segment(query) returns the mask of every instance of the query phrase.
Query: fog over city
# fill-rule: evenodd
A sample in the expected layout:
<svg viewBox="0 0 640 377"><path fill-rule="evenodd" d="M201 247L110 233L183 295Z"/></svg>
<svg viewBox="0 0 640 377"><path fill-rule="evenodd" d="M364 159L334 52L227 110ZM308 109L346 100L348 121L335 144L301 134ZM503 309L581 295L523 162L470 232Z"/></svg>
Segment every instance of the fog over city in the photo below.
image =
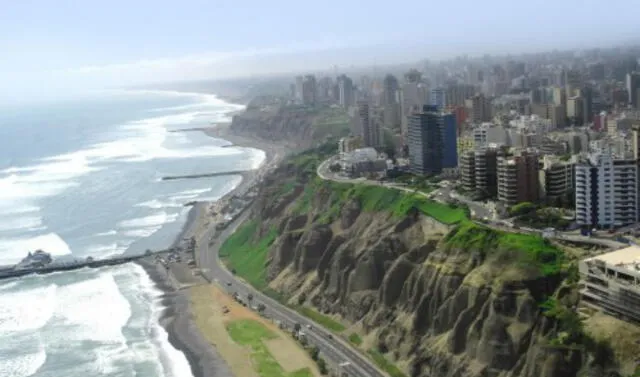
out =
<svg viewBox="0 0 640 377"><path fill-rule="evenodd" d="M0 81L4 97L69 93L82 89L108 87L170 81L224 78L351 66L366 66L445 58L461 55L502 54L585 47L603 47L636 42L640 31L636 18L640 5L635 0L615 0L604 3L593 0L542 1L529 5L501 0L491 0L480 3L470 0L459 1L455 4L409 1L389 3L380 0L341 2L333 0L312 4L281 0L267 2L252 0L241 3L226 1L208 2L196 0L181 1L94 1L86 2L34 0L4 3L0 7L0 50L4 51L0 65Z"/></svg>

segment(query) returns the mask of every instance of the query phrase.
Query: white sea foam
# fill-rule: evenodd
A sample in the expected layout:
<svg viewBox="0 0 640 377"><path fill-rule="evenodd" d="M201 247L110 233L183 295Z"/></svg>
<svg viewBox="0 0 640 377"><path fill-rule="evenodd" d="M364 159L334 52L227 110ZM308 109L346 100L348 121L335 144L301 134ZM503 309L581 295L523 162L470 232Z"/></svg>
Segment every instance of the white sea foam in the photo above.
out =
<svg viewBox="0 0 640 377"><path fill-rule="evenodd" d="M11 281L11 282L0 284L0 291L5 291L13 288L17 286L19 282L15 281Z"/></svg>
<svg viewBox="0 0 640 377"><path fill-rule="evenodd" d="M0 295L0 337L13 333L32 333L44 327L53 316L57 295L58 288L54 283L48 286L30 289Z"/></svg>
<svg viewBox="0 0 640 377"><path fill-rule="evenodd" d="M124 236L137 239L140 238L145 238L150 236L156 232L159 228L160 227L156 228L144 228L132 230L128 230L123 233Z"/></svg>
<svg viewBox="0 0 640 377"><path fill-rule="evenodd" d="M13 215L8 216L4 214L0 214L0 232L4 232L20 230L25 231L34 231L47 229L42 224L42 218L39 216L23 216L21 217Z"/></svg>
<svg viewBox="0 0 640 377"><path fill-rule="evenodd" d="M154 358L162 360L161 365L164 370L166 375L177 377L188 377L192 376L191 368L185 355L174 347L168 340L168 334L164 328L160 325L159 319L162 313L166 308L162 306L161 299L162 292L158 290L146 272L138 265L133 265L136 270L139 277L139 285L141 289L152 297L153 301L151 321L152 332L155 336L154 342L158 345L158 349L160 358Z"/></svg>
<svg viewBox="0 0 640 377"><path fill-rule="evenodd" d="M105 258L117 255L121 255L129 247L130 243L119 242L115 242L110 244L98 244L90 246L86 249L86 253L92 257Z"/></svg>
<svg viewBox="0 0 640 377"><path fill-rule="evenodd" d="M34 375L45 363L47 356L44 346L40 344L37 349L29 353L24 344L19 344L22 353L20 356L12 357L11 359L0 362L0 376L5 377L26 377Z"/></svg>
<svg viewBox="0 0 640 377"><path fill-rule="evenodd" d="M0 171L0 214L36 212L35 200L60 194L67 189L76 185L75 178L105 168L104 162L111 161L139 162L157 159L170 159L218 156L238 154L242 151L232 148L222 148L214 146L201 146L193 148L175 149L166 148L164 144L168 134L167 128L173 126L186 125L202 113L193 111L184 113L153 117L132 122L121 126L113 141L97 144L81 150L45 158L30 166L11 167ZM224 102L211 95L195 93L187 93L156 91L138 91L134 93L145 94L172 95L199 98L202 102L194 105L219 108ZM16 220L31 224L30 228L39 229L32 220ZM221 108L220 113L225 111Z"/></svg>
<svg viewBox="0 0 640 377"><path fill-rule="evenodd" d="M123 221L118 224L120 228L143 228L159 226L163 225L166 223L174 221L178 216L178 214L169 214L165 211L161 211L151 215L144 217L127 220Z"/></svg>
<svg viewBox="0 0 640 377"><path fill-rule="evenodd" d="M117 235L117 231L115 230L108 230L110 231L102 232L94 234L94 237L99 237L110 236Z"/></svg>
<svg viewBox="0 0 640 377"><path fill-rule="evenodd" d="M57 316L69 329L64 336L69 340L91 340L110 344L127 343L122 330L131 316L130 304L121 293L113 277L112 271L106 269L101 271L97 277L61 287L58 291L58 298L55 311Z"/></svg>
<svg viewBox="0 0 640 377"><path fill-rule="evenodd" d="M64 255L72 253L69 246L60 236L55 233L50 233L33 237L15 238L8 238L0 239L0 265L11 264L19 261L24 258L27 252L39 249L45 250L52 255Z"/></svg>

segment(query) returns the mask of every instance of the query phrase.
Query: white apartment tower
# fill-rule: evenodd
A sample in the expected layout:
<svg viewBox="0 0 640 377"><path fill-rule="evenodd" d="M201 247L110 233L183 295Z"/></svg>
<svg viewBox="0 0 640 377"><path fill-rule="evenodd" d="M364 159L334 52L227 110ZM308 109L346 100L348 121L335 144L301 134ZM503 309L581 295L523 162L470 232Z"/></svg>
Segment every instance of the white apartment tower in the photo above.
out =
<svg viewBox="0 0 640 377"><path fill-rule="evenodd" d="M638 166L635 159L614 159L611 152L592 154L587 160L577 164L575 168L575 190L576 220L579 225L587 227L605 228L618 227L638 222Z"/></svg>

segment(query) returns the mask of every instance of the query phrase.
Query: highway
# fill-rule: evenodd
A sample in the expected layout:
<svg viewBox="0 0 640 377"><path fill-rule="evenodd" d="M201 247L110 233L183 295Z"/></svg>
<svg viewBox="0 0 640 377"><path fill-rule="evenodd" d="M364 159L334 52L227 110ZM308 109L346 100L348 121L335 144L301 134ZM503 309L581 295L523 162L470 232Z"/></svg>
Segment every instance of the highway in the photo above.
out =
<svg viewBox="0 0 640 377"><path fill-rule="evenodd" d="M209 230L196 242L196 263L203 273L209 280L218 282L220 287L230 295L237 292L245 301L249 293L253 295L252 307L262 302L266 307L265 315L286 325L288 329L292 329L295 323L299 323L309 342L319 348L322 357L326 359L329 366L347 362L350 364L342 367L342 372L351 377L385 377L386 375L375 367L369 360L344 341L336 336L330 339L331 332L323 328L318 324L256 290L248 284L240 280L229 271L225 267L219 258L218 252L222 243L250 215L250 209L243 213L224 230L215 236L215 226L210 226Z"/></svg>

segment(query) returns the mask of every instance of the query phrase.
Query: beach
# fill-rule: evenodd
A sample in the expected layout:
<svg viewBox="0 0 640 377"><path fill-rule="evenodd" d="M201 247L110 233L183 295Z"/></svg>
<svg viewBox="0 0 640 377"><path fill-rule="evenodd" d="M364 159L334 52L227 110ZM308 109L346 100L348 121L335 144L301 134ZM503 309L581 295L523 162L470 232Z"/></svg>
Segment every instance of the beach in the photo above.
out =
<svg viewBox="0 0 640 377"><path fill-rule="evenodd" d="M169 333L169 340L174 346L185 354L195 377L222 377L233 376L232 370L245 374L242 364L251 360L243 360L237 349L235 353L227 347L218 350L211 343L220 343L220 338L202 331L202 323L198 326L193 306L202 307L202 298L209 294L219 297L221 293L194 268L187 265L188 253L184 252L181 262L172 262L166 267L152 258L144 259L139 262L158 287L164 291L163 303L166 308L161 319L161 323ZM216 221L220 207L225 205L232 197L246 193L261 180L265 173L276 166L289 149L284 145L278 145L247 136L235 135L230 132L227 124L199 130L210 136L229 141L233 146L260 149L265 153L265 158L258 168L244 173L242 182L225 196L214 202L197 202L193 204L185 224L172 246L177 247L189 239L200 239ZM203 313L216 313L213 302L199 310L201 323Z"/></svg>

